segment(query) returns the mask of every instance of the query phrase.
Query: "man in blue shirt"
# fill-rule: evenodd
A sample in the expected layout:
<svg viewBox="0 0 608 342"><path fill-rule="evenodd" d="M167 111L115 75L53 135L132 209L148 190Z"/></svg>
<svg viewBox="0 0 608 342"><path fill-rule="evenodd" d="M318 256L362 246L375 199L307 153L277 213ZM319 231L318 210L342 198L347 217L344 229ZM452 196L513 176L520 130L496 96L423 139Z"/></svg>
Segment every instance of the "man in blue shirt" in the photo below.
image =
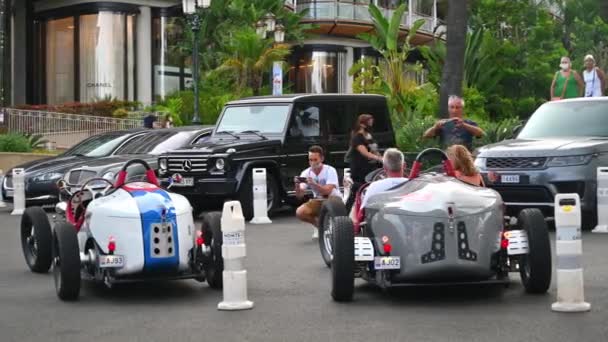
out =
<svg viewBox="0 0 608 342"><path fill-rule="evenodd" d="M474 121L467 119L463 119L464 100L457 96L450 96L448 102L449 119L437 121L434 126L430 128L424 133L423 137L428 138L439 137L441 142L444 147L448 147L457 144L466 146L471 151L473 151L473 137L479 138L483 136L484 132Z"/></svg>

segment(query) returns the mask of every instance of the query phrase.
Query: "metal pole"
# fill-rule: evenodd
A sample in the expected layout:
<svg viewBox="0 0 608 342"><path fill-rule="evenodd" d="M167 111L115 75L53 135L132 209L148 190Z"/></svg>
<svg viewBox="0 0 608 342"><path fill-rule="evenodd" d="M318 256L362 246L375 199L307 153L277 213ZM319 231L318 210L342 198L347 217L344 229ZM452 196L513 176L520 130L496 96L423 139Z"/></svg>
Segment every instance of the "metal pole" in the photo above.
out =
<svg viewBox="0 0 608 342"><path fill-rule="evenodd" d="M192 73L194 85L194 113L193 117L192 124L196 125L200 125L201 121L199 115L199 98L198 75L198 39L198 35L200 28L200 18L197 12L193 16L192 26L192 30L194 35L193 54L193 68Z"/></svg>

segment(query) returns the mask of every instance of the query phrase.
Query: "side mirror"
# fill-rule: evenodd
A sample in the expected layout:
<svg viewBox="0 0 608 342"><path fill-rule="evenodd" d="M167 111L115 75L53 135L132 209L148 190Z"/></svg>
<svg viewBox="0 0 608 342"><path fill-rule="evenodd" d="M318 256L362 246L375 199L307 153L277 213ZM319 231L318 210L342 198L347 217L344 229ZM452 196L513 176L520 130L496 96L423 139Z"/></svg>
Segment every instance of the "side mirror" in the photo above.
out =
<svg viewBox="0 0 608 342"><path fill-rule="evenodd" d="M511 138L515 138L523 128L525 126L522 124L518 124L520 125L515 126L512 131L512 135Z"/></svg>
<svg viewBox="0 0 608 342"><path fill-rule="evenodd" d="M67 203L65 202L60 202L56 204L55 208L55 212L60 215L64 215L67 209Z"/></svg>
<svg viewBox="0 0 608 342"><path fill-rule="evenodd" d="M68 185L66 181L62 179L61 179L56 182L57 189L58 188L60 193L65 195L67 196L71 196L72 194L69 190L69 189Z"/></svg>

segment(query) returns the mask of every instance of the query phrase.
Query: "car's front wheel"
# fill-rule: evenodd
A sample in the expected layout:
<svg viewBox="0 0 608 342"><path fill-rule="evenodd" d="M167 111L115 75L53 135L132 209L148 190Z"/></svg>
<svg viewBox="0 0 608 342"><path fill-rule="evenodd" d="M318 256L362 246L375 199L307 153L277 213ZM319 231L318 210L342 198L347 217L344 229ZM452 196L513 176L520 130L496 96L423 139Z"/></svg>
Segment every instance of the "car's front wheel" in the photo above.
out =
<svg viewBox="0 0 608 342"><path fill-rule="evenodd" d="M523 209L519 214L518 221L521 229L527 232L529 250L528 254L521 256L519 261L520 273L523 285L528 293L546 293L550 287L552 268L550 241L548 230L543 214L537 209Z"/></svg>
<svg viewBox="0 0 608 342"><path fill-rule="evenodd" d="M31 271L39 273L47 273L50 267L52 260L52 230L46 212L40 207L28 207L24 212L22 217L20 231L22 248L26 262Z"/></svg>
<svg viewBox="0 0 608 342"><path fill-rule="evenodd" d="M211 288L220 289L223 287L223 272L224 266L222 254L222 247L223 235L221 231L221 212L209 212L202 215L202 231L205 245L211 249L210 255L204 259L203 267L208 284Z"/></svg>
<svg viewBox="0 0 608 342"><path fill-rule="evenodd" d="M333 257L331 265L332 277L332 289L331 293L334 300L339 302L350 301L353 299L354 289L354 272L355 268L354 251L354 230L352 222L349 217L335 217L332 237L333 249Z"/></svg>
<svg viewBox="0 0 608 342"><path fill-rule="evenodd" d="M346 208L341 198L335 197L331 197L326 201L324 202L319 216L319 247L322 258L327 266L330 267L333 258L332 245L332 241L335 224L334 222L336 218L348 216Z"/></svg>
<svg viewBox="0 0 608 342"><path fill-rule="evenodd" d="M55 225L53 247L53 273L55 286L58 297L63 300L76 300L79 295L81 279L80 274L80 265L81 265L77 234L74 226L67 222L61 222Z"/></svg>

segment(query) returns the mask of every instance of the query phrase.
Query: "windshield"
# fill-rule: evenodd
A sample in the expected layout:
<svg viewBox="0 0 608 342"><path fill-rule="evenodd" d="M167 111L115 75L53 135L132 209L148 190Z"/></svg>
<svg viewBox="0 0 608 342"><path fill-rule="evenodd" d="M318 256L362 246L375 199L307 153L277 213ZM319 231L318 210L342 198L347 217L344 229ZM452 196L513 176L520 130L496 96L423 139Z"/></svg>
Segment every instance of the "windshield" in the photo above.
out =
<svg viewBox="0 0 608 342"><path fill-rule="evenodd" d="M258 131L263 134L268 133L283 133L289 114L289 105L252 105L250 106L234 106L226 108L217 128L216 132L228 131L237 133L248 130Z"/></svg>
<svg viewBox="0 0 608 342"><path fill-rule="evenodd" d="M130 134L122 133L124 134L115 134L104 134L92 137L78 144L69 150L65 152L65 156L81 155L93 157L102 157L110 155L120 144L130 137Z"/></svg>
<svg viewBox="0 0 608 342"><path fill-rule="evenodd" d="M181 132L172 131L168 132L155 132L144 135L128 142L114 153L122 155L127 154L152 154L157 155L173 149L177 149L185 145L190 142L196 132L197 131L185 131Z"/></svg>
<svg viewBox="0 0 608 342"><path fill-rule="evenodd" d="M520 133L517 138L522 139L532 139L552 137L564 137L568 136L587 137L608 137L608 101L564 102L557 101L548 103L541 106L530 118Z"/></svg>

